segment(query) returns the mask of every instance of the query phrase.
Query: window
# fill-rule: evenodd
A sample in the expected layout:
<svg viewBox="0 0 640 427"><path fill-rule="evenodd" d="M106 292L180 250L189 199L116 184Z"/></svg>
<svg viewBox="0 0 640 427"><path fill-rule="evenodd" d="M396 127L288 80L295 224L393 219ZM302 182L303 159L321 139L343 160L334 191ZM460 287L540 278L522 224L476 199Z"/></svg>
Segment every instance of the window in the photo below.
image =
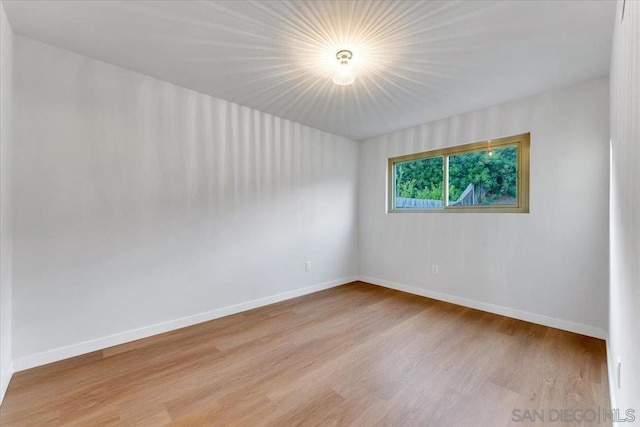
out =
<svg viewBox="0 0 640 427"><path fill-rule="evenodd" d="M525 134L393 158L388 159L388 204L389 212L498 212L529 213L529 160L530 134Z"/></svg>

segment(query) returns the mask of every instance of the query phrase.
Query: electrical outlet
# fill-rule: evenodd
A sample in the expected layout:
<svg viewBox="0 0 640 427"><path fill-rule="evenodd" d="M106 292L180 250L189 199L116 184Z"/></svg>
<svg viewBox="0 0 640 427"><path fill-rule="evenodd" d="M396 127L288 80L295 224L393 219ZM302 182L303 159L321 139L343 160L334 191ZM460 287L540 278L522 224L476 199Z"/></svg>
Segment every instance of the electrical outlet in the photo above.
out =
<svg viewBox="0 0 640 427"><path fill-rule="evenodd" d="M310 272L311 270L311 261L306 261L305 264L305 272Z"/></svg>
<svg viewBox="0 0 640 427"><path fill-rule="evenodd" d="M439 273L439 265L435 264L432 264L432 268L431 270L433 275L438 275Z"/></svg>

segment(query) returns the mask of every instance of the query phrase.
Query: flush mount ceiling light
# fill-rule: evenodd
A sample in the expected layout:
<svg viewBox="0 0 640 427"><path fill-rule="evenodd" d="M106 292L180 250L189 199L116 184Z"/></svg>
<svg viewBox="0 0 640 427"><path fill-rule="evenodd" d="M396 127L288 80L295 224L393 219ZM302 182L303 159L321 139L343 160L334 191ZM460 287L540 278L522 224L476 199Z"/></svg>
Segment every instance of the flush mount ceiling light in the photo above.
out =
<svg viewBox="0 0 640 427"><path fill-rule="evenodd" d="M353 60L353 53L349 50L339 50L336 55L337 62L335 70L333 76L333 82L339 85L350 85L355 81L356 75L354 68Z"/></svg>

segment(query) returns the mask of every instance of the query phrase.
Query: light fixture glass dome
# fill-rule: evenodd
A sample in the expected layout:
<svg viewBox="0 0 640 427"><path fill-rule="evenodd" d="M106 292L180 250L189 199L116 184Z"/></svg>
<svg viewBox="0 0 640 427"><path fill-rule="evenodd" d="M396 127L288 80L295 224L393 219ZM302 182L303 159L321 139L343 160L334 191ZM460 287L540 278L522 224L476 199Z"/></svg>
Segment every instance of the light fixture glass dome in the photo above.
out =
<svg viewBox="0 0 640 427"><path fill-rule="evenodd" d="M356 75L353 64L352 60L353 56L352 52L348 50L342 50L336 53L337 63L333 76L333 82L339 85L349 85L353 83L356 79Z"/></svg>

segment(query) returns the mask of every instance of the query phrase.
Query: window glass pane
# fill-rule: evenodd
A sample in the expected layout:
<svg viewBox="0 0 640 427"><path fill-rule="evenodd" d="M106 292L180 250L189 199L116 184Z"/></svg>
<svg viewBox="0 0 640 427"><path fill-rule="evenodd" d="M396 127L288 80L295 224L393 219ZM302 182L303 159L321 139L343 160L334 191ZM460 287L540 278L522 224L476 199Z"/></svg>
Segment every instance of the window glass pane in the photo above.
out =
<svg viewBox="0 0 640 427"><path fill-rule="evenodd" d="M448 188L449 194L448 206L489 206L493 205L510 206L517 206L517 146L509 146L501 148L448 156Z"/></svg>
<svg viewBox="0 0 640 427"><path fill-rule="evenodd" d="M397 209L443 209L443 156L433 157L394 163L395 193L395 198L394 207Z"/></svg>

